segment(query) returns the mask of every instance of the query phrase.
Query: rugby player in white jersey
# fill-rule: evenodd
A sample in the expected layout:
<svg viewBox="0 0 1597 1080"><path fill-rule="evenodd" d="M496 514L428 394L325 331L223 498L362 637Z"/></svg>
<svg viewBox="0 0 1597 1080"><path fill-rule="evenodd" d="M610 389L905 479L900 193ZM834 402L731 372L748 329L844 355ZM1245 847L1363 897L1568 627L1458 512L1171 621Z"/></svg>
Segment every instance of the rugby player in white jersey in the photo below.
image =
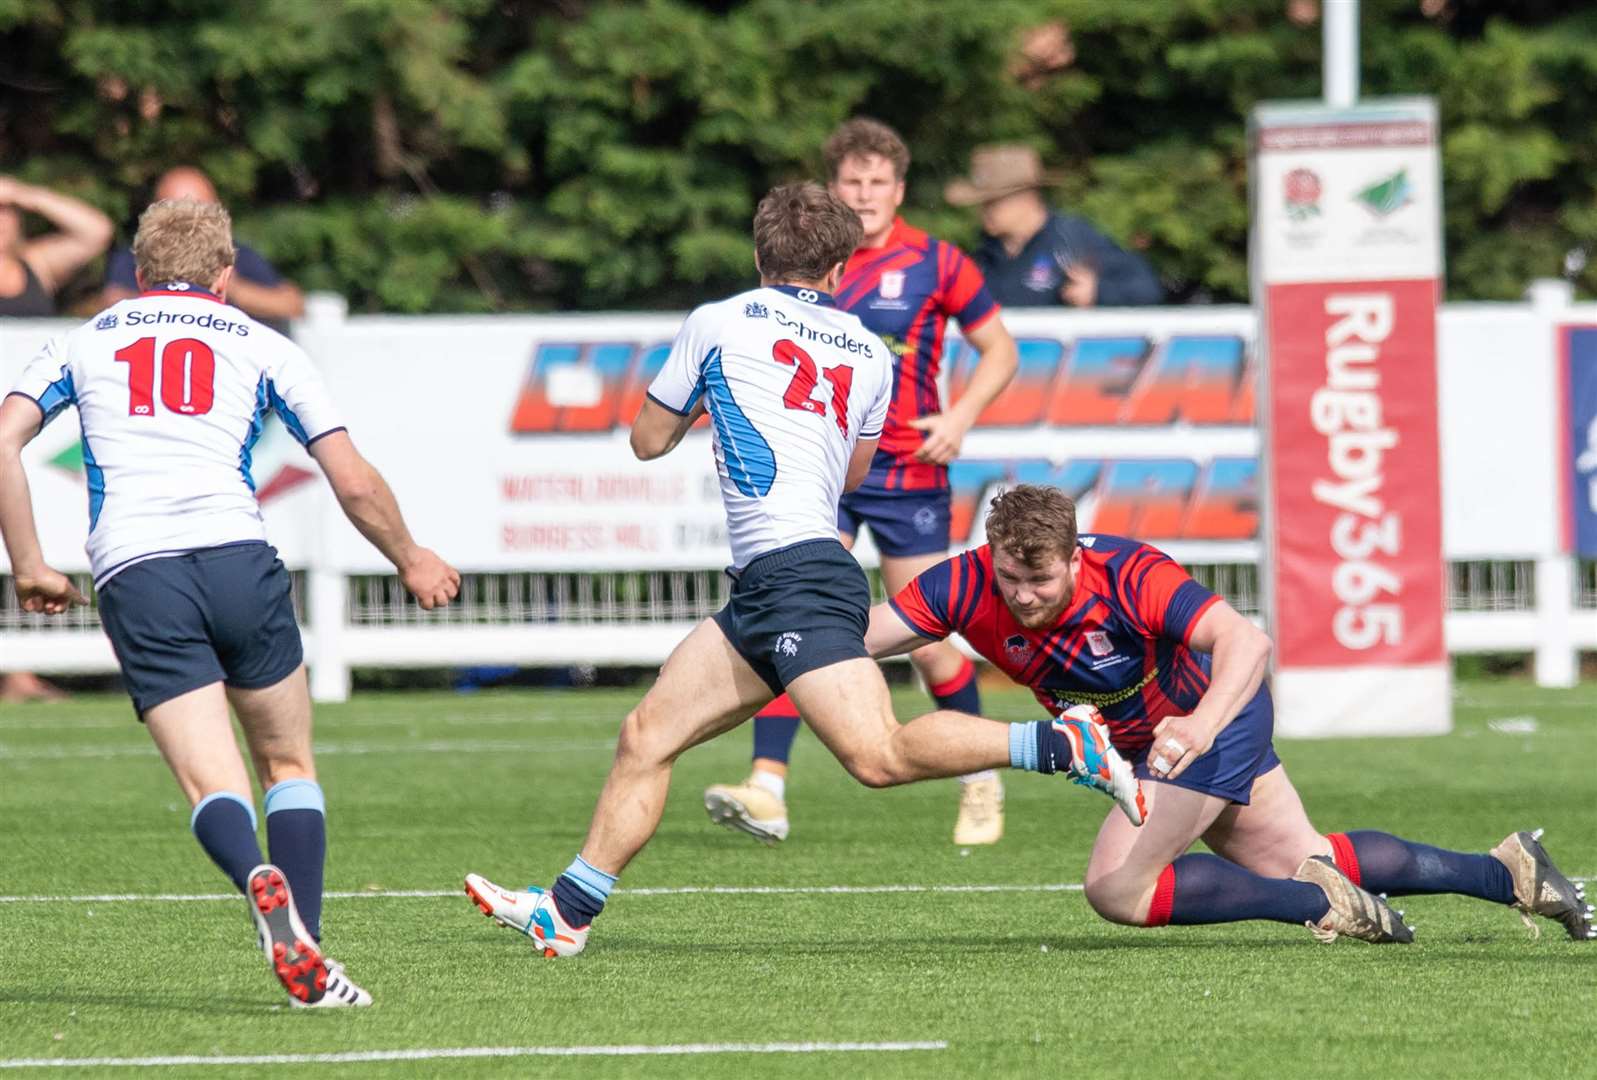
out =
<svg viewBox="0 0 1597 1080"><path fill-rule="evenodd" d="M786 690L803 718L856 779L880 787L1010 765L1066 774L1114 796L1134 822L1141 824L1141 788L1098 724L1066 717L1047 723L1011 726L952 711L932 712L902 726L895 720L885 680L863 645L871 597L864 572L838 541L836 509L840 496L868 472L892 394L893 365L887 346L830 296L863 232L857 214L817 184L775 188L759 205L752 230L761 287L697 309L687 318L631 429L631 448L644 461L672 451L701 413L709 413L733 560L731 600L677 645L650 691L622 724L614 762L580 853L549 889L508 890L475 873L466 877L465 890L484 914L529 936L545 957L576 955L622 870L648 841L660 822L673 762L682 752L742 723L754 710Z"/></svg>
<svg viewBox="0 0 1597 1080"><path fill-rule="evenodd" d="M325 836L324 801L311 752L311 708L287 573L266 538L250 472L251 450L272 410L321 466L351 522L397 567L404 584L425 609L445 604L457 594L459 575L434 553L413 542L387 483L355 449L307 355L296 344L225 302L235 256L228 214L219 204L168 200L145 210L133 246L141 295L120 302L44 347L0 406L0 525L23 610L54 614L86 601L68 578L44 563L20 455L22 447L69 404L79 410L90 500L88 548L102 620L136 709L192 806L191 827L200 844L246 896L271 968L298 1007L368 1006L372 997L321 951L319 940ZM237 715L263 791L270 863L260 853L249 778L229 721L229 705Z"/></svg>

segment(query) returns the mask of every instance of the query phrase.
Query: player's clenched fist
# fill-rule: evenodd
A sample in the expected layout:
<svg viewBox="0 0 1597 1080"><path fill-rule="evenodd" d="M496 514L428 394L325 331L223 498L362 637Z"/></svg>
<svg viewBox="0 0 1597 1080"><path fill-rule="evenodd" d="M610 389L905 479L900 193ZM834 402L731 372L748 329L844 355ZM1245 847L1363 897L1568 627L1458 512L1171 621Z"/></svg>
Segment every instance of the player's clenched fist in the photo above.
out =
<svg viewBox="0 0 1597 1080"><path fill-rule="evenodd" d="M14 578L15 588L23 610L31 613L60 614L73 605L86 605L90 602L73 584L69 577L48 567L44 567L39 572L27 575L19 574Z"/></svg>
<svg viewBox="0 0 1597 1080"><path fill-rule="evenodd" d="M1203 756L1211 748L1216 734L1209 725L1197 716L1168 716L1154 728L1154 739L1148 750L1148 768L1155 777L1172 780L1180 776L1192 762Z"/></svg>
<svg viewBox="0 0 1597 1080"><path fill-rule="evenodd" d="M422 608L429 610L446 605L458 595L461 574L430 549L417 547L413 557L401 572L401 580L406 588L416 599Z"/></svg>

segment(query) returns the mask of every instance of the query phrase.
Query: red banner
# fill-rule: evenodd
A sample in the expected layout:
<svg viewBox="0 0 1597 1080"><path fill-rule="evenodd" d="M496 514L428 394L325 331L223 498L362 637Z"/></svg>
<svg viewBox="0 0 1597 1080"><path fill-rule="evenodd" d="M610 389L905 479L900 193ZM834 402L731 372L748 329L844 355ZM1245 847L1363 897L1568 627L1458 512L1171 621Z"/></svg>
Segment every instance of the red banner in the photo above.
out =
<svg viewBox="0 0 1597 1080"><path fill-rule="evenodd" d="M1444 563L1442 559L1435 330L1438 289L1434 279L1270 285L1267 294L1270 400L1269 459L1276 534L1274 555L1277 662L1283 668L1443 663Z"/></svg>

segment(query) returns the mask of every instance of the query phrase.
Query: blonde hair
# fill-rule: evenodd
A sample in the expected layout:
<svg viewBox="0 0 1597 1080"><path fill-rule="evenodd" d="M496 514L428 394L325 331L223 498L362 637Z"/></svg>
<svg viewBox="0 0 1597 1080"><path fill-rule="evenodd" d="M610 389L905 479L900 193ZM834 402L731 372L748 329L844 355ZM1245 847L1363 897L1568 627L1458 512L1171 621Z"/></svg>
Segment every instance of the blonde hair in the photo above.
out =
<svg viewBox="0 0 1597 1080"><path fill-rule="evenodd" d="M208 288L223 270L236 262L230 215L220 204L189 199L156 201L142 213L132 247L136 267L147 285L171 282L183 282Z"/></svg>

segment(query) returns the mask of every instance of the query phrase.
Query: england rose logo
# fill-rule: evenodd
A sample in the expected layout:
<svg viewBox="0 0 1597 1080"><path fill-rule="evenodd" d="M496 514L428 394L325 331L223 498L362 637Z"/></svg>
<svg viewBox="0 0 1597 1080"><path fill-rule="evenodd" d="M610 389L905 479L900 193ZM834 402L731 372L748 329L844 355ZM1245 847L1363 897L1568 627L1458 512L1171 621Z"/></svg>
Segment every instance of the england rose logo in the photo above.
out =
<svg viewBox="0 0 1597 1080"><path fill-rule="evenodd" d="M1287 214L1294 221L1301 222L1320 215L1319 201L1323 192L1320 178L1312 170L1299 168L1291 171L1284 177L1284 201Z"/></svg>

